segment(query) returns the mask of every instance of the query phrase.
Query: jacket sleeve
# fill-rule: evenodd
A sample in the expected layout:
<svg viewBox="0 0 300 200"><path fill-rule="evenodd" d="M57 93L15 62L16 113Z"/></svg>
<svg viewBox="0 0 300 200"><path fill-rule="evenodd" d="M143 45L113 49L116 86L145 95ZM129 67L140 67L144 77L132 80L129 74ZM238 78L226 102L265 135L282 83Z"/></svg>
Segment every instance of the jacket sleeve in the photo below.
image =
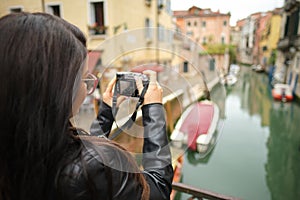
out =
<svg viewBox="0 0 300 200"><path fill-rule="evenodd" d="M170 194L172 189L173 169L171 163L171 155L168 143L168 139L166 133L166 124L163 104L154 104L144 105L142 108L143 115L144 135L143 158L142 164L144 169L143 174L150 187L150 199L157 200L166 199L170 199ZM113 192L114 196L122 197L126 197L129 199L138 199L138 194L140 195L141 188L136 185L136 181L132 181L133 177L131 173L122 172L117 170L113 170L114 181L113 188L120 188L120 190ZM111 107L104 103L101 103L97 118L91 127L91 135L103 135L108 136L110 132L113 121L113 116L111 111ZM120 156L107 156L115 161L113 163L123 162L119 161ZM104 155L109 155L113 152L109 151ZM135 193L131 193L134 189ZM131 194L135 194L135 196L131 196ZM97 176L91 176L95 178Z"/></svg>
<svg viewBox="0 0 300 200"><path fill-rule="evenodd" d="M102 135L108 137L108 136L110 133L112 125L114 121L114 118L112 112L111 107L102 101L101 100L99 108L99 112L96 119L93 122L90 128L90 134L94 136L98 136Z"/></svg>
<svg viewBox="0 0 300 200"><path fill-rule="evenodd" d="M170 194L172 189L173 169L171 162L171 155L169 147L168 139L166 133L166 123L164 111L162 104L156 103L157 104L144 105L142 108L143 115L144 135L143 158L144 175L150 187L150 199L156 199L154 200L165 199L170 199Z"/></svg>

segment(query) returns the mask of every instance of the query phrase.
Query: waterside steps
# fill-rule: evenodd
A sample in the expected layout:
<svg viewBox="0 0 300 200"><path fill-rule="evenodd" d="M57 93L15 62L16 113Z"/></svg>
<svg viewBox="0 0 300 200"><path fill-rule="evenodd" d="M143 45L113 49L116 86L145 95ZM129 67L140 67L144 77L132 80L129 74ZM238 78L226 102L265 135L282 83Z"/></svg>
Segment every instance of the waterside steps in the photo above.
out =
<svg viewBox="0 0 300 200"><path fill-rule="evenodd" d="M202 200L206 199L211 200L240 200L239 198L233 197L228 196L205 190L197 188L195 188L185 184L176 182L173 182L172 185L172 189L178 192L184 193L192 195L188 200L199 199L197 200Z"/></svg>

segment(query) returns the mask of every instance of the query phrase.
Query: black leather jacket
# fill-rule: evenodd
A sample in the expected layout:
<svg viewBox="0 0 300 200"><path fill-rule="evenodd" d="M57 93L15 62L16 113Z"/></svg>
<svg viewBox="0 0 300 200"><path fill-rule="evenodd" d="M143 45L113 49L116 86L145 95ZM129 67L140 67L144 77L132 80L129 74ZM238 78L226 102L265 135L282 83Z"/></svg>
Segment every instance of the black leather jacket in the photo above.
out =
<svg viewBox="0 0 300 200"><path fill-rule="evenodd" d="M165 199L170 199L170 194L172 189L173 169L171 163L171 154L168 145L168 141L166 133L166 122L164 116L163 106L160 104L150 104L142 107L144 131L144 136L143 156L142 163L144 170L141 171L150 187L150 199L156 200ZM141 187L138 181L134 177L133 173L110 168L103 164L103 160L108 163L119 163L124 164L124 161L118 153L118 152L105 146L99 146L96 150L88 147L84 148L81 153L81 157L85 162L85 168L95 185L94 190L97 199L113 199L132 200L141 198ZM88 191L86 179L83 173L82 167L82 163L79 159L77 162L71 164L65 169L63 173L66 178L72 175L72 179L68 179L68 184L63 188L66 198L73 197L73 199L92 199ZM112 115L111 108L104 103L101 103L98 116L91 128L91 135L103 135L108 136L114 120ZM103 152L101 157L97 152L97 150Z"/></svg>

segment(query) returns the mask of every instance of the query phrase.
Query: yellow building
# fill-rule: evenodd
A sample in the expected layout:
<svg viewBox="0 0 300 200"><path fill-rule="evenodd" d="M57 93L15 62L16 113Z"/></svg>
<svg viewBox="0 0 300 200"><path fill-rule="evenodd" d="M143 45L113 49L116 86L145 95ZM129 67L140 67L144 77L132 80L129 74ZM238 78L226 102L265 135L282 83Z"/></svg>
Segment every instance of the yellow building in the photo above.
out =
<svg viewBox="0 0 300 200"><path fill-rule="evenodd" d="M280 11L280 8L274 10L267 13L268 16L269 14L268 20L266 24L266 26L262 34L260 45L261 52L262 52L260 56L260 64L267 66L273 64L273 65L276 63L269 63L271 62L270 58L274 52L277 48L277 44L279 40L280 36L281 26L281 20L282 18L280 14L281 10ZM276 60L272 61L275 62L275 61Z"/></svg>
<svg viewBox="0 0 300 200"><path fill-rule="evenodd" d="M108 56L113 54L119 56L125 63L137 58L141 61L134 61L142 63L146 59L150 61L170 62L171 56L167 55L163 52L152 51L142 52L136 52L132 53L135 48L162 48L168 41L169 37L164 30L169 29L173 29L171 5L169 0L1 0L0 11L0 16L13 12L47 12L58 16L77 26L84 32L87 37L87 46L89 51L96 51L102 53L95 53L94 56L101 56L101 65L117 62L118 58ZM107 43L103 45L103 41L113 37L117 37L113 45ZM125 38L118 37L118 34L128 30L130 38ZM97 63L97 59L90 58L94 65ZM153 29L149 27L159 27L159 29ZM132 44L138 42L139 44Z"/></svg>

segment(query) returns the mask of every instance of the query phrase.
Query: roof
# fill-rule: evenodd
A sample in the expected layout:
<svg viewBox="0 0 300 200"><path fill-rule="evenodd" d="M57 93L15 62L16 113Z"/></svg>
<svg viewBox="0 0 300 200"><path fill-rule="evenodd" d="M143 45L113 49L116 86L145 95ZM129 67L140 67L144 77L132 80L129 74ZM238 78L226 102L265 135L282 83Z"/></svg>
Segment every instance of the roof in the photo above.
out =
<svg viewBox="0 0 300 200"><path fill-rule="evenodd" d="M173 12L173 16L179 18L195 17L197 16L201 17L216 16L230 16L230 14L229 13L225 14L224 13L220 13L219 10L216 12L212 11L210 8L202 9L195 6L193 6L186 11L182 10L175 11Z"/></svg>

